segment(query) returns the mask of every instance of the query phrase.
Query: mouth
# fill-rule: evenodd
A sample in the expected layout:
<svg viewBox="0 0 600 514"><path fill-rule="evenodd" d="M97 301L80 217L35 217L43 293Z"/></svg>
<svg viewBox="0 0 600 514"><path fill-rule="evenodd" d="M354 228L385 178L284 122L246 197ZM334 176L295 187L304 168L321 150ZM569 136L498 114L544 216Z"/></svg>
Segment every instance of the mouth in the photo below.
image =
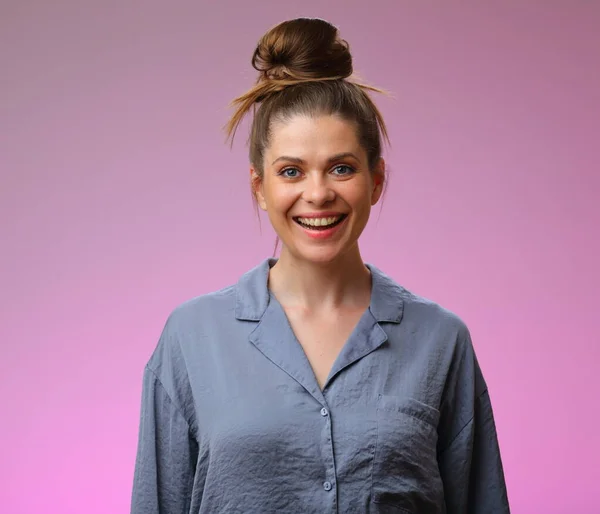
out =
<svg viewBox="0 0 600 514"><path fill-rule="evenodd" d="M319 231L324 231L332 228L342 223L347 216L348 215L344 214L339 215L320 218L310 218L294 217L293 220L302 227L308 230Z"/></svg>

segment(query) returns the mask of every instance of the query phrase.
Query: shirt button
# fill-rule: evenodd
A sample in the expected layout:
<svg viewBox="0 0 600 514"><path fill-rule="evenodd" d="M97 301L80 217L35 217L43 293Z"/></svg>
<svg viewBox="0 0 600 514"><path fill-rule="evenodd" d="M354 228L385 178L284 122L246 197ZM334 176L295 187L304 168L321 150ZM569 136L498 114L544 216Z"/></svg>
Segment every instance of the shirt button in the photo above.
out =
<svg viewBox="0 0 600 514"><path fill-rule="evenodd" d="M330 491L332 488L332 484L330 482L326 481L325 483L324 481L323 487L325 491Z"/></svg>
<svg viewBox="0 0 600 514"><path fill-rule="evenodd" d="M326 408L322 408L320 412L322 416L327 416L328 414L328 410Z"/></svg>

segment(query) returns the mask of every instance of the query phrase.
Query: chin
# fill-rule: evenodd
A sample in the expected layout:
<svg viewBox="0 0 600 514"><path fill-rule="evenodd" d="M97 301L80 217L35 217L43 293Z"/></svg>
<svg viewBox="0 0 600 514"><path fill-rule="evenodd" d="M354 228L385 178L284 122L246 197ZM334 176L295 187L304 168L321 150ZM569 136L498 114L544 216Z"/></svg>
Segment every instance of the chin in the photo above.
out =
<svg viewBox="0 0 600 514"><path fill-rule="evenodd" d="M293 253L295 258L301 261L313 263L319 265L325 265L334 262L340 258L344 253L342 249L338 247L314 247L312 248L297 248Z"/></svg>

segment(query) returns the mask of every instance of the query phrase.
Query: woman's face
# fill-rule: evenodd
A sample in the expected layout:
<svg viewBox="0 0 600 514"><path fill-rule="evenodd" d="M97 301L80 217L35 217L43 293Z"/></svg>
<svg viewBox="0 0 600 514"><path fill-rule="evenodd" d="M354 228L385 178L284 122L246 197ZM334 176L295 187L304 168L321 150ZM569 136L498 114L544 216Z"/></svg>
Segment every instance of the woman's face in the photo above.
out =
<svg viewBox="0 0 600 514"><path fill-rule="evenodd" d="M295 258L322 263L331 262L357 247L357 241L367 223L371 208L380 198L384 179L384 161L380 161L375 170L369 170L366 153L358 141L355 125L336 116L328 115L313 117L298 115L283 122L275 122L272 127L269 145L264 152L263 177L259 178L251 167L254 190L260 207L267 212L273 226L284 246L284 251L289 251Z"/></svg>

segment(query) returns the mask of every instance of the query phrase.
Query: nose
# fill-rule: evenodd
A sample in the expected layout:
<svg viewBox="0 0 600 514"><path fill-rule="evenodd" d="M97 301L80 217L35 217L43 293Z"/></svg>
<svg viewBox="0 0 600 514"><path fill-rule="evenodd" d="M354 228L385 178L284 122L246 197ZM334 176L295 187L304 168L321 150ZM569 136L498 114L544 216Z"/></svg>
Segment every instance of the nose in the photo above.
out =
<svg viewBox="0 0 600 514"><path fill-rule="evenodd" d="M304 183L305 185L305 189L302 195L305 201L317 205L322 205L332 201L335 199L335 191L331 188L331 184L328 183L327 179L320 174L312 174Z"/></svg>

